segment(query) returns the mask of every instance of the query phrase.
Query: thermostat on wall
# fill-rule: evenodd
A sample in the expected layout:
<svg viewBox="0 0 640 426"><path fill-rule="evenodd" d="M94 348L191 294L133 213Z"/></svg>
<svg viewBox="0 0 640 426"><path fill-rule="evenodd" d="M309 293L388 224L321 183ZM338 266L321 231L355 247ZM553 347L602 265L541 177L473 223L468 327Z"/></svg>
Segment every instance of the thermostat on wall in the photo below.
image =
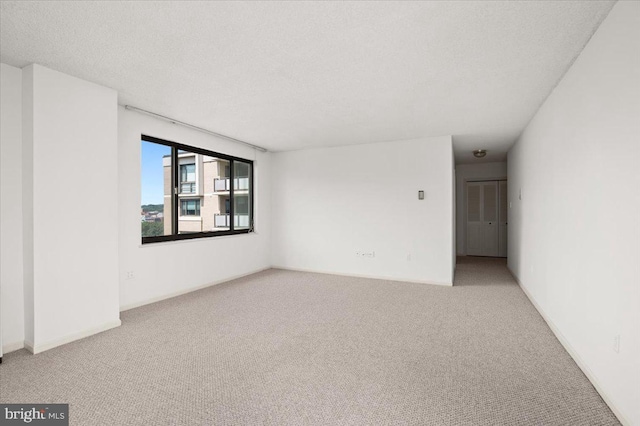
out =
<svg viewBox="0 0 640 426"><path fill-rule="evenodd" d="M419 190L418 193L418 198L419 200L423 200L424 198L424 192L423 190Z"/></svg>

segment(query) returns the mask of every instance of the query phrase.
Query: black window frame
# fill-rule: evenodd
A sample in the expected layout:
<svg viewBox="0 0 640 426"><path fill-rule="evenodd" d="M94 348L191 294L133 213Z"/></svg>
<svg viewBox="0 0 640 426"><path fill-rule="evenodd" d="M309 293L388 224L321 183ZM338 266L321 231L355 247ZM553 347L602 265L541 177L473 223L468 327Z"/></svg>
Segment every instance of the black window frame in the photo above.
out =
<svg viewBox="0 0 640 426"><path fill-rule="evenodd" d="M152 237L141 237L142 244L204 238L229 235L247 234L254 232L254 161L247 159L229 155L151 136L142 134L140 142L149 142L171 147L171 184L172 188L171 195L171 208L172 234ZM178 226L179 214L181 209L179 198L180 168L178 162L178 150L223 159L229 161L229 178L233 183L234 173L234 162L237 161L249 164L249 200L250 204L249 208L250 220L249 227L236 230L233 219L229 220L229 230L213 231L206 231L178 234ZM229 192L230 218L234 217L234 185L230 184ZM166 211L163 215L166 219Z"/></svg>

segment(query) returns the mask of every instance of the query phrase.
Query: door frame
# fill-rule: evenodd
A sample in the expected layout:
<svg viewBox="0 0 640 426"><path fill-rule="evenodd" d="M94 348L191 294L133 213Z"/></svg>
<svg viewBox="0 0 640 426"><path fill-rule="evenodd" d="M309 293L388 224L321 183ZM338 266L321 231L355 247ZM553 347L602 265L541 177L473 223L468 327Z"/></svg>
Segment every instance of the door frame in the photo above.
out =
<svg viewBox="0 0 640 426"><path fill-rule="evenodd" d="M467 231L468 216L467 215L468 212L467 207L467 187L468 182L474 182L497 181L508 181L507 176L500 177L480 177L476 178L468 177L463 178L463 187L462 185L463 192L462 201L463 217L462 230L464 237L464 256L468 256L467 249L467 243L468 245L467 236L468 236Z"/></svg>

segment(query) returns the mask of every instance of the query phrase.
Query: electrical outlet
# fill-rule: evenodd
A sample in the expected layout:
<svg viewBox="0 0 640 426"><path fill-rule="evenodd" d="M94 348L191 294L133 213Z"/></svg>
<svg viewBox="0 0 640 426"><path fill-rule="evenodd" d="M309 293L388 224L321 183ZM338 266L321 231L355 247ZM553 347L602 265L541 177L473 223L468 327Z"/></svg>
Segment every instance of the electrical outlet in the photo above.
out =
<svg viewBox="0 0 640 426"><path fill-rule="evenodd" d="M127 271L126 274L126 279L129 280L134 279L134 271Z"/></svg>
<svg viewBox="0 0 640 426"><path fill-rule="evenodd" d="M619 353L620 351L620 335L615 335L614 338L613 344L613 348L614 352Z"/></svg>

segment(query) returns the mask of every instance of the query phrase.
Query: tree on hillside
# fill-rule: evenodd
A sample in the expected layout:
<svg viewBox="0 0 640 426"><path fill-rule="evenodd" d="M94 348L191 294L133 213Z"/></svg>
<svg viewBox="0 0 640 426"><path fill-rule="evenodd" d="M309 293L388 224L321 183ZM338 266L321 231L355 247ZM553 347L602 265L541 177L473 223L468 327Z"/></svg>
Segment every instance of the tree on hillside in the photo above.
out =
<svg viewBox="0 0 640 426"><path fill-rule="evenodd" d="M164 235L164 226L162 222L141 222L142 237L160 236Z"/></svg>

